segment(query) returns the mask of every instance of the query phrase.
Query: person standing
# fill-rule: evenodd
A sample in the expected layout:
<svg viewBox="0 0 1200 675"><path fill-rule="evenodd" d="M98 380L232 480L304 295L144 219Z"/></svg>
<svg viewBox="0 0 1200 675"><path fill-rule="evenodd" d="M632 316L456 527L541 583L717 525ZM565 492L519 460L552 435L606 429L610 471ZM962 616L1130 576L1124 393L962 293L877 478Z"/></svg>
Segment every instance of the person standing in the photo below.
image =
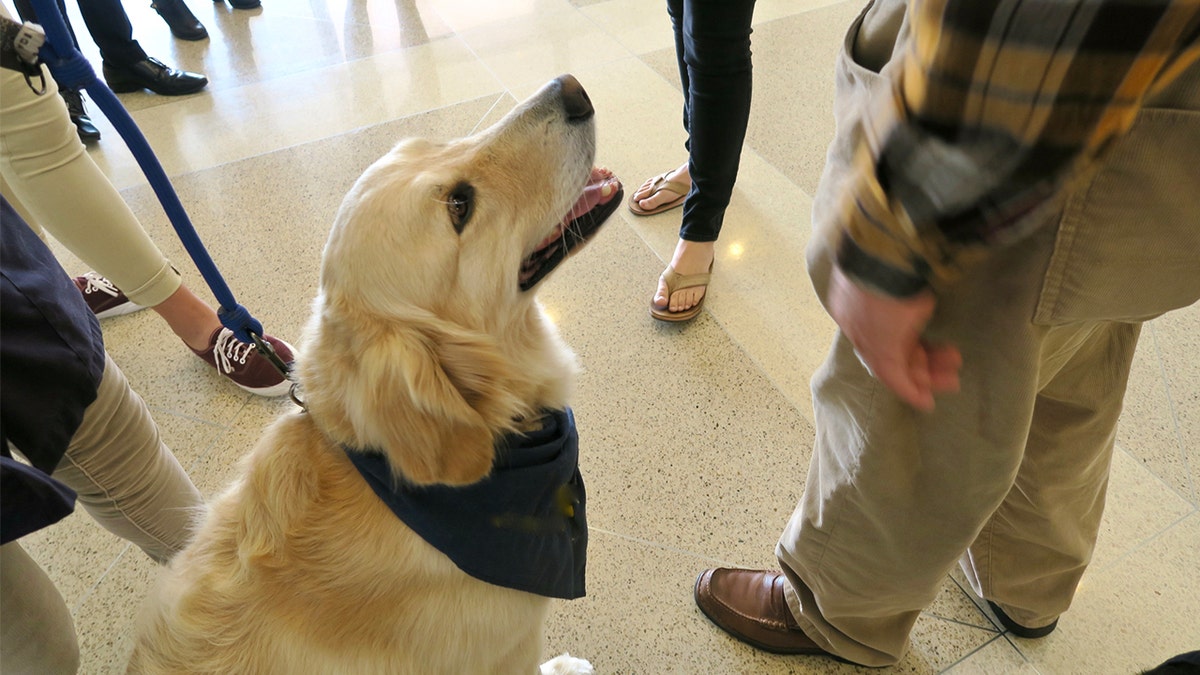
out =
<svg viewBox="0 0 1200 675"><path fill-rule="evenodd" d="M196 93L208 85L208 79L202 74L171 68L157 58L149 56L132 36L132 26L120 0L79 0L80 11L89 32L101 53L103 78L114 92L127 93L147 89L157 94L172 96ZM168 23L176 37L189 40L201 40L209 37L205 29L181 0L156 0L156 8ZM87 143L100 140L100 133L88 114L80 91L76 89L60 90L80 139ZM38 19L31 0L13 0L19 15L25 21L37 23ZM79 50L79 42L69 21L64 0L55 0L75 47Z"/></svg>
<svg viewBox="0 0 1200 675"><path fill-rule="evenodd" d="M804 495L775 548L780 570L709 569L699 575L693 593L698 606L720 629L758 648L779 653L829 655L867 666L895 665L907 650L910 630L956 562L1006 630L1025 639L1050 634L1069 607L1096 543L1120 410L1142 322L1200 300L1200 197L1194 163L1200 152L1200 5L1184 1L1032 0L1020 3L935 0L876 0L852 26L837 66L837 130L812 210L816 233L808 251L809 272L818 295L839 327L832 352L813 378L816 441Z"/></svg>
<svg viewBox="0 0 1200 675"><path fill-rule="evenodd" d="M684 97L683 122L687 135L688 160L682 166L650 179L634 192L629 202L630 212L640 216L653 215L683 205L680 236L671 262L661 276L649 310L654 318L669 322L689 321L701 312L715 257L715 247L737 175L750 112L752 87L751 24L755 0L668 0L667 4L674 31L677 60Z"/></svg>
<svg viewBox="0 0 1200 675"><path fill-rule="evenodd" d="M6 672L50 674L75 673L79 665L78 643L71 615L63 598L45 571L20 545L20 538L60 520L73 510L76 498L103 528L138 545L152 560L163 564L187 545L197 513L204 507L202 497L162 438L145 402L133 391L119 367L106 353L98 322L48 248L4 199L0 198L0 328L4 334L0 346L0 569L0 656Z"/></svg>
<svg viewBox="0 0 1200 675"><path fill-rule="evenodd" d="M152 308L191 352L242 389L264 397L286 395L292 383L251 345L240 342L228 328L224 328L215 310L184 285L180 273L151 240L123 198L79 142L57 91L56 84L42 65L45 91L34 92L22 72L5 67L0 71L0 182L4 195L32 227L45 229L96 272L76 279L78 288L98 317L146 307ZM263 335L285 364L294 360L294 350L284 339ZM0 20L11 20L5 8L0 5Z"/></svg>

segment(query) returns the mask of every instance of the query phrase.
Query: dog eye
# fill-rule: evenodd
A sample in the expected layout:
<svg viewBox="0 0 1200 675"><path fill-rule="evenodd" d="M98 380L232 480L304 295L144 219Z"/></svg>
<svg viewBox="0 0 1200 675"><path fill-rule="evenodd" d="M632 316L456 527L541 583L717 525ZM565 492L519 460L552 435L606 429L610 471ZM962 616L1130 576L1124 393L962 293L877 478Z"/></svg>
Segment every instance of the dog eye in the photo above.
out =
<svg viewBox="0 0 1200 675"><path fill-rule="evenodd" d="M448 210L451 220L456 232L461 233L473 212L474 202L474 189L470 184L460 183L451 190L446 200Z"/></svg>

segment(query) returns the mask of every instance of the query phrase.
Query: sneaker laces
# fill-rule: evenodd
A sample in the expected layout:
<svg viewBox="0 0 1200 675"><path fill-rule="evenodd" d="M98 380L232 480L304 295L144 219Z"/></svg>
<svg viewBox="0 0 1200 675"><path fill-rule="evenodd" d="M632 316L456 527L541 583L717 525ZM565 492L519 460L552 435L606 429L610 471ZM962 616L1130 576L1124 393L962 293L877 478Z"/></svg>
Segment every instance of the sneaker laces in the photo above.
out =
<svg viewBox="0 0 1200 675"><path fill-rule="evenodd" d="M110 281L106 278L94 272L88 272L81 276L87 281L84 291L85 294L97 291L103 292L113 297L117 297L121 291Z"/></svg>
<svg viewBox="0 0 1200 675"><path fill-rule="evenodd" d="M233 373L236 364L245 365L247 360L256 349L255 345L243 343L234 336L233 332L228 329L222 329L218 335L213 348L214 359L219 370L227 374Z"/></svg>

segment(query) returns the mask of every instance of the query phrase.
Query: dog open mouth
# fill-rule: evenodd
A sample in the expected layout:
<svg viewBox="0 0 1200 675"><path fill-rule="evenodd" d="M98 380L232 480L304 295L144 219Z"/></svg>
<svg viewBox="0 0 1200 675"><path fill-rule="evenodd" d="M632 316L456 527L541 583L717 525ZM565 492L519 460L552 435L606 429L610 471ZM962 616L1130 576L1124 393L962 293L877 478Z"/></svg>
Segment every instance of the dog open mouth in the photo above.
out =
<svg viewBox="0 0 1200 675"><path fill-rule="evenodd" d="M623 186L610 170L598 167L592 169L591 175L579 199L550 234L522 261L519 278L519 286L522 291L529 291L558 265L594 235L622 202Z"/></svg>

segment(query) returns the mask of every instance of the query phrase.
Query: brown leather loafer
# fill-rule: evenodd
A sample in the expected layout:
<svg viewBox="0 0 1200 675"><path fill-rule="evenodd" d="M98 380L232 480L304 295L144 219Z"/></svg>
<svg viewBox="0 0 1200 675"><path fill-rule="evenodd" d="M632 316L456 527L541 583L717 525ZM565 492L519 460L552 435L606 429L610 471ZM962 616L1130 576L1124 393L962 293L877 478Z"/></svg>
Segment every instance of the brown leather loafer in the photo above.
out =
<svg viewBox="0 0 1200 675"><path fill-rule="evenodd" d="M697 578L694 593L695 601L704 614L719 627L734 637L755 647L771 653L833 656L819 647L798 626L787 605L784 595L786 577L780 572L717 568L704 571Z"/></svg>

